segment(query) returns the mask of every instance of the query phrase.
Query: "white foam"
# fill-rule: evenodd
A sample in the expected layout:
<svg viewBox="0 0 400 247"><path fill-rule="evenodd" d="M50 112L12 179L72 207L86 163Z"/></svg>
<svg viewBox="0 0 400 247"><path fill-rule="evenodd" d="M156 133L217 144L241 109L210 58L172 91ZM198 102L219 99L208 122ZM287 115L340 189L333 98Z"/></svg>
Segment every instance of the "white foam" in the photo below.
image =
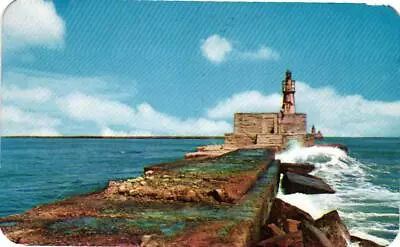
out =
<svg viewBox="0 0 400 247"><path fill-rule="evenodd" d="M2 231L0 228L0 245L3 246L24 246L20 244L15 244L15 243L8 239Z"/></svg>
<svg viewBox="0 0 400 247"><path fill-rule="evenodd" d="M353 236L359 237L359 238L372 241L380 245L384 245L385 246L389 245L389 242L387 240L374 236L368 234L364 232L357 230L349 230L350 234Z"/></svg>
<svg viewBox="0 0 400 247"><path fill-rule="evenodd" d="M396 236L396 238L391 242L393 243L390 243L389 247L394 247L398 246L396 247L400 246L400 236L399 232Z"/></svg>
<svg viewBox="0 0 400 247"><path fill-rule="evenodd" d="M297 207L302 210L310 214L313 218L313 219L317 219L324 215L325 213L331 211L327 209L328 208L323 209L319 207L317 203L315 203L315 200L320 200L315 197L319 195L308 195L300 193L285 195L282 193L278 193L277 197L290 204Z"/></svg>
<svg viewBox="0 0 400 247"><path fill-rule="evenodd" d="M305 148L298 145L292 145L289 149L281 153L276 154L275 158L287 163L312 163L316 167L312 174L325 180L336 192L335 194L308 195L297 193L298 194L285 195L280 191L277 196L287 202L309 213L313 218L317 219L325 213L338 208L339 214L353 231L362 231L370 232L374 231L395 233L393 223L375 222L371 221L369 217L399 218L399 214L392 212L391 208L397 208L400 203L399 193L395 193L383 187L375 185L370 181L371 175L368 171L373 171L370 167L349 156L339 148L327 147L309 147ZM390 210L387 212L375 212L367 211L378 207L384 207Z"/></svg>

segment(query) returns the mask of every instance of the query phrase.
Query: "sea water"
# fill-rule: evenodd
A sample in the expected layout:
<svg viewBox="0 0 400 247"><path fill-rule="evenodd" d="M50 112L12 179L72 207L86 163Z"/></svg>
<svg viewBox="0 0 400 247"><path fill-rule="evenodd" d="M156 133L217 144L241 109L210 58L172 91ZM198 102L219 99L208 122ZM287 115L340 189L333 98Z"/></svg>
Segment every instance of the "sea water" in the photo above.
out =
<svg viewBox="0 0 400 247"><path fill-rule="evenodd" d="M334 143L341 143L347 145L349 149L348 154L338 148L326 147L311 147L307 148L295 146L275 156L283 162L306 162L314 164L316 168L311 174L324 179L337 192L333 194L307 195L300 193L285 195L280 190L278 197L308 212L316 219L328 212L336 209L349 229L351 234L370 239L382 244L387 244L395 238L399 231L399 215L400 195L399 191L400 159L400 138L328 138L323 142Z"/></svg>
<svg viewBox="0 0 400 247"><path fill-rule="evenodd" d="M224 140L158 139L82 139L46 138L2 138L1 143L0 178L0 217L23 212L40 204L56 201L71 196L100 190L106 187L109 180L123 179L141 176L146 165L175 160L184 158L185 152L194 151L197 146L220 143Z"/></svg>
<svg viewBox="0 0 400 247"><path fill-rule="evenodd" d="M186 152L194 151L197 146L223 143L222 139L113 139L3 138L1 142L0 183L0 217L23 212L40 204L51 202L75 195L91 192L105 188L109 180L123 179L142 175L144 166L156 163L181 159ZM383 243L391 242L399 231L399 211L400 199L399 186L400 164L400 138L326 138L323 142L346 144L349 148L349 155L339 149L330 147L292 148L276 156L284 162L309 162L314 164L317 168L311 173L324 179L336 190L336 194L310 195L299 194L287 195L279 194L280 198L305 210L316 218L336 208L353 235L369 234L376 237Z"/></svg>

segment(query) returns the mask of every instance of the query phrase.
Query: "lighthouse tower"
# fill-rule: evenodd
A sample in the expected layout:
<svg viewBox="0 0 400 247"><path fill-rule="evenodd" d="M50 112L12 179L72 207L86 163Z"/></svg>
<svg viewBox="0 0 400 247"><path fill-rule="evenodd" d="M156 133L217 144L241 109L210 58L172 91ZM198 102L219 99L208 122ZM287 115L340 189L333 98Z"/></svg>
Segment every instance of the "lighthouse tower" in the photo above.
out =
<svg viewBox="0 0 400 247"><path fill-rule="evenodd" d="M295 80L292 79L292 75L291 71L287 70L285 78L282 82L282 86L283 100L282 107L281 111L282 115L289 114L294 114L295 112L295 100L294 96L295 90Z"/></svg>

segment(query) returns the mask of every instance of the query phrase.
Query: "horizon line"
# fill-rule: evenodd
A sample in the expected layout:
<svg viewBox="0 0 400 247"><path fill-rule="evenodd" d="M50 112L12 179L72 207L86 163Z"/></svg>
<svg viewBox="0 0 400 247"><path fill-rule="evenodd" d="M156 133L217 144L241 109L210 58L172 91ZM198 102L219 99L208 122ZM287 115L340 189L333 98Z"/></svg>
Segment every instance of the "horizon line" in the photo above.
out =
<svg viewBox="0 0 400 247"><path fill-rule="evenodd" d="M205 136L187 135L189 136L181 135L158 135L150 136L152 135L134 136L112 136L90 135L6 135L4 136L0 135L0 138L51 138L80 139L78 138L87 139L223 139L226 137L223 135L209 136ZM324 136L324 138L400 138L399 136L394 136L390 137L386 136L361 136L357 137L345 136Z"/></svg>
<svg viewBox="0 0 400 247"><path fill-rule="evenodd" d="M152 135L144 136L112 136L90 135L47 135L49 136L43 135L7 135L5 136L0 136L0 138L72 138L70 139L75 138L98 139L119 139L117 138L126 139L222 139L225 137L223 136L196 136L190 135L192 136L175 135L177 136L171 135L158 135L150 136Z"/></svg>

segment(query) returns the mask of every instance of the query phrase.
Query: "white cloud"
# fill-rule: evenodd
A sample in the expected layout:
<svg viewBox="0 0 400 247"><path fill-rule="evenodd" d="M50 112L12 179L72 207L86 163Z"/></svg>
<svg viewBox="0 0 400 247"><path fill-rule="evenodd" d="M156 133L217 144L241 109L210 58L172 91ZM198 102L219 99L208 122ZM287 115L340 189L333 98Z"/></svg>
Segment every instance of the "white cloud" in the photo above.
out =
<svg viewBox="0 0 400 247"><path fill-rule="evenodd" d="M233 118L234 112L248 112L249 110L253 112L276 112L279 108L281 104L281 97L278 93L265 96L257 91L246 91L241 93L235 94L231 98L225 99L218 103L214 108L208 109L207 113L210 118L219 119L228 119Z"/></svg>
<svg viewBox="0 0 400 247"><path fill-rule="evenodd" d="M157 135L221 135L232 130L231 125L224 121L216 121L203 118L195 119L188 119L184 120L156 111L152 106L147 103L140 104L136 107L131 107L117 101L107 100L97 97L87 95L77 92L60 99L58 103L60 109L72 119L76 121L89 121L94 123L102 129L100 134L105 135L126 135L131 134L138 135L139 133ZM122 126L126 129L133 129L133 131L128 131L112 130L107 126Z"/></svg>
<svg viewBox="0 0 400 247"><path fill-rule="evenodd" d="M98 125L117 124L129 124L131 120L135 115L135 110L128 106L117 101L108 100L97 97L87 95L79 92L74 93L70 94L65 97L58 100L59 108L70 117L76 120L81 121L90 121L100 124Z"/></svg>
<svg viewBox="0 0 400 247"><path fill-rule="evenodd" d="M233 46L233 42L224 37L219 36L218 34L215 34L202 41L201 48L200 46L203 56L205 57L210 61L217 64L221 63L225 61L230 57L235 59L244 60L278 60L280 57L279 53L270 47L263 45L261 45L259 49L255 51L242 51L237 48Z"/></svg>
<svg viewBox="0 0 400 247"><path fill-rule="evenodd" d="M55 127L61 124L61 120L51 117L50 117L45 114L36 113L32 113L24 111L17 107L13 106L2 106L2 134L5 135L59 135L59 133Z"/></svg>
<svg viewBox="0 0 400 247"><path fill-rule="evenodd" d="M359 95L342 95L337 92L331 87L313 88L303 82L297 82L296 104L296 112L304 112L308 114L308 121L309 127L313 124L327 136L400 136L400 130L398 127L400 123L400 101L388 102L368 100ZM236 94L229 98L221 101L215 107L208 110L208 117L218 119L228 119L232 118L234 112L278 112L280 108L282 98L279 94L262 95L258 90Z"/></svg>
<svg viewBox="0 0 400 247"><path fill-rule="evenodd" d="M297 111L303 111L309 113L309 123L314 124L323 131L326 135L335 136L400 136L400 129L397 127L400 123L400 101L389 102L368 100L359 95L342 95L337 92L331 87L313 88L303 82L297 82L297 92L296 97Z"/></svg>
<svg viewBox="0 0 400 247"><path fill-rule="evenodd" d="M215 34L207 38L206 40L202 41L201 50L203 55L212 62L216 63L220 63L224 61L225 60L227 55L232 51L232 45L230 41L225 38L219 36L219 35Z"/></svg>
<svg viewBox="0 0 400 247"><path fill-rule="evenodd" d="M45 46L49 48L58 48L63 46L65 33L65 24L61 17L57 13L53 2L41 0L17 0L10 5L6 10L3 18L4 46L7 49L14 50L23 48L27 46Z"/></svg>
<svg viewBox="0 0 400 247"><path fill-rule="evenodd" d="M42 103L50 100L52 96L52 92L50 89L42 87L37 87L29 89L22 89L17 86L13 85L12 85L8 87L4 87L4 89L2 89L2 95L4 100L7 101L21 102L34 103Z"/></svg>
<svg viewBox="0 0 400 247"><path fill-rule="evenodd" d="M137 107L138 112L134 122L134 126L143 129L147 129L152 130L156 133L164 134L179 135L221 135L232 130L231 125L224 121L217 121L211 120L204 118L180 120L182 119L158 112L152 108L149 104L143 103Z"/></svg>
<svg viewBox="0 0 400 247"><path fill-rule="evenodd" d="M263 45L256 51L248 51L239 53L239 54L243 59L256 60L279 60L280 56L278 52L269 47Z"/></svg>
<svg viewBox="0 0 400 247"><path fill-rule="evenodd" d="M131 99L137 92L136 85L136 81L130 78L107 76L76 76L54 73L43 72L32 70L12 69L4 72L2 84L3 88L11 87L28 88L46 88L51 91L52 91L53 95L61 96L76 91L82 92L91 95L96 93L112 99Z"/></svg>

